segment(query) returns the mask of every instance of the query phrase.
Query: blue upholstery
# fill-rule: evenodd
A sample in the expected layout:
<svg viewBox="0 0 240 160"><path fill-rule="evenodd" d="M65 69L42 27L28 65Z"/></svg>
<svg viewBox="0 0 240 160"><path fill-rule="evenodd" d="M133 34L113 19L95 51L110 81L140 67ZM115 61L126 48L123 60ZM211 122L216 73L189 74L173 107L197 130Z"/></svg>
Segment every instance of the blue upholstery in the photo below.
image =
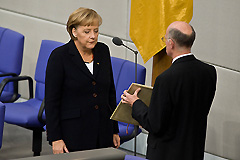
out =
<svg viewBox="0 0 240 160"><path fill-rule="evenodd" d="M9 77L18 76L21 72L22 62L24 43L24 36L21 34L12 30L5 28L0 27L0 81L1 83L4 78ZM14 87L14 83L10 83L5 86L3 92L2 90L2 94L0 91L0 101L5 102L12 102L18 99L20 96L18 93L17 83L15 83L15 90Z"/></svg>
<svg viewBox="0 0 240 160"><path fill-rule="evenodd" d="M0 149L2 145L3 128L4 126L5 109L5 105L4 104L0 102Z"/></svg>
<svg viewBox="0 0 240 160"><path fill-rule="evenodd" d="M134 63L130 61L114 57L111 57L113 73L114 81L116 90L116 94L117 104L121 101L121 96L124 90L127 90L131 84L131 83L135 82L135 63ZM134 127L134 125L130 124L128 128L128 135L126 132L127 126L128 124L122 122L118 122L119 126L119 135L121 139L121 143L122 143L131 139L135 136ZM141 84L145 84L146 70L146 68L141 65L138 64L137 67L137 83ZM138 129L138 131L137 136L140 132L141 134L141 129Z"/></svg>
<svg viewBox="0 0 240 160"><path fill-rule="evenodd" d="M44 131L43 127L45 124L41 122L42 118L41 115L39 118L40 107L44 98L45 86L45 72L47 64L48 59L52 51L57 47L64 44L59 42L47 40L43 40L40 49L37 63L35 73L36 88L35 89L35 97L34 99L31 95L30 97L31 99L25 102L11 103L6 103L5 106L6 104L5 122L6 122L10 124L14 124L25 128L33 130L33 151L35 156L40 154L41 150L42 136L42 131ZM31 88L32 82L31 77L25 76L18 76L20 77L10 78L9 81L14 80L29 80L30 88ZM31 93L31 89L29 89Z"/></svg>
<svg viewBox="0 0 240 160"><path fill-rule="evenodd" d="M126 155L124 160L147 160L147 159L135 156L130 155Z"/></svg>
<svg viewBox="0 0 240 160"><path fill-rule="evenodd" d="M112 66L113 72L114 81L116 90L116 93L117 103L119 103L121 99L121 94L122 94L124 90L128 89L131 84L131 83L135 82L135 63L134 63L130 61L114 57L111 57ZM137 83L141 84L145 84L146 70L146 68L139 64L137 66Z"/></svg>
<svg viewBox="0 0 240 160"><path fill-rule="evenodd" d="M5 122L10 123L8 124L13 124L24 127L42 127L43 124L39 122L38 117L38 112L42 101L36 98L33 98L25 102L11 103L5 103L6 107L6 111Z"/></svg>
<svg viewBox="0 0 240 160"><path fill-rule="evenodd" d="M127 141L132 139L133 137L134 139L135 134L134 127L135 126L131 124L130 123L128 127L127 126L128 124L123 122L118 122L119 126L119 135L121 138L121 144ZM139 128L137 133L136 135L140 134L141 133L141 129ZM125 131L128 130L128 133Z"/></svg>

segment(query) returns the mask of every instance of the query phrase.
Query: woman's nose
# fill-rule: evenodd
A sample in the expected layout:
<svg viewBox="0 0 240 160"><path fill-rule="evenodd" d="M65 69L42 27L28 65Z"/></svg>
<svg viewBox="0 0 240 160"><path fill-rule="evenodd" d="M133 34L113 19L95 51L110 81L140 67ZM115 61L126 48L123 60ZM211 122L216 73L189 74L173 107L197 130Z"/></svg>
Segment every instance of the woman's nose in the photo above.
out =
<svg viewBox="0 0 240 160"><path fill-rule="evenodd" d="M96 36L96 34L93 30L90 34L90 38L95 38Z"/></svg>

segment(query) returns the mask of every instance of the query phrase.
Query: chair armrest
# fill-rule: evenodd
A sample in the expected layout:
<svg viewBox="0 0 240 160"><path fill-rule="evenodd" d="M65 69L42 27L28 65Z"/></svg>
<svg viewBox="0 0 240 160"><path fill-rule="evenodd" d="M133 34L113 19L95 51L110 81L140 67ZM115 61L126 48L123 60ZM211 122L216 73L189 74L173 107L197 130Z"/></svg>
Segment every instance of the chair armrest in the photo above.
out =
<svg viewBox="0 0 240 160"><path fill-rule="evenodd" d="M15 73L3 73L5 74L0 74L0 77L10 76L15 77L19 76Z"/></svg>
<svg viewBox="0 0 240 160"><path fill-rule="evenodd" d="M2 101L3 103L7 103L11 102L9 103L16 101L18 98L18 94L19 96L18 91L18 82L13 82L13 88L14 86L13 90L14 88L13 93L13 94L10 100L6 101ZM2 73L4 74L0 74L0 77L5 77L8 76L15 77L19 76L15 73Z"/></svg>
<svg viewBox="0 0 240 160"><path fill-rule="evenodd" d="M46 124L46 121L42 118L43 112L45 109L45 96L41 104L38 114L38 119L41 123Z"/></svg>
<svg viewBox="0 0 240 160"><path fill-rule="evenodd" d="M3 80L0 84L0 95L2 94L3 90L7 83L12 82L17 82L25 80L28 80L29 86L29 99L33 98L33 81L31 77L27 76L19 76L17 77L6 78L4 79Z"/></svg>

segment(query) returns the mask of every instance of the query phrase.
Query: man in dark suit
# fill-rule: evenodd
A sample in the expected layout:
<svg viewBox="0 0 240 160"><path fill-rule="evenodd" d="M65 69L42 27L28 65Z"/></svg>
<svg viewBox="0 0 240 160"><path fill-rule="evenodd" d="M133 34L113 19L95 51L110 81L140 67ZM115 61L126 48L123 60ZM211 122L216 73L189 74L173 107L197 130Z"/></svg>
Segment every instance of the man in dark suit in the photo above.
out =
<svg viewBox="0 0 240 160"><path fill-rule="evenodd" d="M137 97L137 93L141 90L137 89L133 95L128 94L125 90L122 98L124 103L129 103L132 107L132 115L140 124L144 128L149 132L148 139L147 158L151 160L203 160L204 156L204 151L207 122L207 117L215 94L216 86L216 71L214 67L198 60L191 52L191 48L195 38L195 32L192 26L184 22L177 21L171 24L168 28L165 37L161 38L166 42L166 51L168 55L174 59L170 68L157 77L153 90L150 106L148 107Z"/></svg>

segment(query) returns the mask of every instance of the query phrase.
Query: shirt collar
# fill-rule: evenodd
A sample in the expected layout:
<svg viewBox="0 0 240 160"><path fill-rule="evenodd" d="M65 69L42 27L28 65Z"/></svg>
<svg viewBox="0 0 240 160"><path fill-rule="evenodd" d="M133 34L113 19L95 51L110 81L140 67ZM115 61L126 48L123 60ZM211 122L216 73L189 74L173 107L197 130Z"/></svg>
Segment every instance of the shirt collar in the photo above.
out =
<svg viewBox="0 0 240 160"><path fill-rule="evenodd" d="M187 54L183 54L176 57L172 60L172 64L173 63L178 59L186 56L193 55L193 53L189 53Z"/></svg>

